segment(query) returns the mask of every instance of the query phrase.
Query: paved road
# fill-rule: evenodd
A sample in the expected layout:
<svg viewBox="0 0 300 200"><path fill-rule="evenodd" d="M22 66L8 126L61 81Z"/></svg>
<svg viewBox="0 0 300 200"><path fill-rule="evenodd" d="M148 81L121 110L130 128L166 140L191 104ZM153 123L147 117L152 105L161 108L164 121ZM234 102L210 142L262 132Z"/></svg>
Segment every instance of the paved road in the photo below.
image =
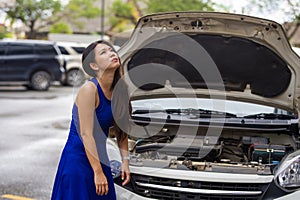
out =
<svg viewBox="0 0 300 200"><path fill-rule="evenodd" d="M63 146L66 141L71 114L71 110L76 89L70 87L52 86L50 90L45 92L29 91L21 87L0 87L0 183L0 199L18 199L18 197L25 197L31 199L48 200L50 197L53 181L61 151Z"/></svg>

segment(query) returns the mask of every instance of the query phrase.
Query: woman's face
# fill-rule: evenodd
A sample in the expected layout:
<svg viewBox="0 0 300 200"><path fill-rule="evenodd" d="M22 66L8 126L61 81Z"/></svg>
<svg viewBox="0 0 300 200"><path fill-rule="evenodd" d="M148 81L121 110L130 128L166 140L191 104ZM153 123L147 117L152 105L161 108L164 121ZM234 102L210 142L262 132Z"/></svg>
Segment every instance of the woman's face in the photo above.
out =
<svg viewBox="0 0 300 200"><path fill-rule="evenodd" d="M99 70L103 71L111 69L116 69L120 66L120 62L117 54L111 47L105 44L101 44L101 43L97 45L94 50L95 52L95 64L98 66Z"/></svg>

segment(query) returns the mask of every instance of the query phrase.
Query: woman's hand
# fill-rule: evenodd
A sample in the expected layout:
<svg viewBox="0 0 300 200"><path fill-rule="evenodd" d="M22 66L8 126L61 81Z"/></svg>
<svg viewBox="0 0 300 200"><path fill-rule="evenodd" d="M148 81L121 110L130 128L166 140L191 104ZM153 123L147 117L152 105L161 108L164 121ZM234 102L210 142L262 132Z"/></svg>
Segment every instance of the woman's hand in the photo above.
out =
<svg viewBox="0 0 300 200"><path fill-rule="evenodd" d="M96 193L99 195L107 195L108 193L108 185L106 177L103 172L103 171L99 172L94 172L94 178L96 190Z"/></svg>
<svg viewBox="0 0 300 200"><path fill-rule="evenodd" d="M130 179L130 175L129 164L129 160L123 160L122 165L122 172L121 177L123 181L122 185L124 186L125 185L128 183L129 183Z"/></svg>

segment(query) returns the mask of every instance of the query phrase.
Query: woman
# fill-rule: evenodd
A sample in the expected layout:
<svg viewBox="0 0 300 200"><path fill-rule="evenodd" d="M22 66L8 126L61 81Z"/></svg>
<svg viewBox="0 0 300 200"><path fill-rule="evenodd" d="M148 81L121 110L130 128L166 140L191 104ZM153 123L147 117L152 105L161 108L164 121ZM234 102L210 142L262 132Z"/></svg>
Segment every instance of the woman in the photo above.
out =
<svg viewBox="0 0 300 200"><path fill-rule="evenodd" d="M69 199L92 200L96 199L103 200L115 200L116 196L106 148L106 140L108 135L109 129L113 124L113 117L111 107L112 92L121 75L120 62L119 58L113 47L110 43L101 40L93 43L88 46L83 53L82 60L84 70L93 78L80 88L75 101L72 112L72 119L69 136L66 144L62 153L56 176L51 199L54 200L60 199L65 200ZM128 164L128 135L116 127L117 132L116 134L123 160L121 177L125 186L130 180L130 174Z"/></svg>

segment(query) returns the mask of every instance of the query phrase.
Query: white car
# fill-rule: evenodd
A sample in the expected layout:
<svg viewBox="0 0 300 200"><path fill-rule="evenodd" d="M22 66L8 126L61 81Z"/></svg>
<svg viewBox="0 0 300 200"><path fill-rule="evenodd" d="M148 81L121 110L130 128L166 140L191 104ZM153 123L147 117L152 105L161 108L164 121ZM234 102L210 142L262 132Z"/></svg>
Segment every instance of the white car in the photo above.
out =
<svg viewBox="0 0 300 200"><path fill-rule="evenodd" d="M120 48L119 54L123 64L124 78L129 88L132 109L131 118L132 126L129 135L131 182L123 187L119 176L120 156L111 156L113 163L112 167L118 199L142 200L153 199L175 200L192 199L228 200L277 199L300 199L300 141L298 117L300 106L300 59L292 49L281 25L273 21L243 15L208 12L174 12L154 14L142 17L137 24L128 42ZM119 151L115 147L114 154Z"/></svg>
<svg viewBox="0 0 300 200"><path fill-rule="evenodd" d="M71 86L80 85L86 80L91 77L89 75L85 73L82 67L81 56L82 58L82 53L85 48L88 45L83 43L65 42L56 42L64 58L65 64L64 63L65 68L65 72L66 74L65 79L62 83L65 85Z"/></svg>
<svg viewBox="0 0 300 200"><path fill-rule="evenodd" d="M65 69L65 73L66 73L64 81L62 83L63 85L74 86L78 86L82 84L91 77L86 73L84 71L82 67L82 61L81 61L83 50L89 45L85 43L67 42L56 42L64 58L65 64L64 63ZM114 46L116 52L119 48L119 46L115 45Z"/></svg>

